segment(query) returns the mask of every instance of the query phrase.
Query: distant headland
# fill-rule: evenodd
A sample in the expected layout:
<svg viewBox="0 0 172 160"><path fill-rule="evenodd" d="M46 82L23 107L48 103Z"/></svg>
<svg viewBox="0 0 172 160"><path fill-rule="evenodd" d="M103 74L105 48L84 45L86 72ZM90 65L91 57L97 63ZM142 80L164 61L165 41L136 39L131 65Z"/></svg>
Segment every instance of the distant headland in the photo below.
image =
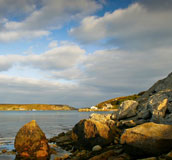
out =
<svg viewBox="0 0 172 160"><path fill-rule="evenodd" d="M0 111L37 111L44 110L42 111L53 110L75 110L77 109L68 105L54 104L0 104Z"/></svg>

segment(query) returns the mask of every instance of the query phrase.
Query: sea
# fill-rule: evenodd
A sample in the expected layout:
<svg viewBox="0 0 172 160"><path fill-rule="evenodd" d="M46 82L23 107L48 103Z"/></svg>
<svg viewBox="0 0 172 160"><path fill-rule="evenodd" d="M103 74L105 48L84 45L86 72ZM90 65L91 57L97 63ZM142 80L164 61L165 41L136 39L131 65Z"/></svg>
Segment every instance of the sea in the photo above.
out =
<svg viewBox="0 0 172 160"><path fill-rule="evenodd" d="M59 133L68 131L72 129L76 123L83 119L89 118L90 114L91 114L95 112L79 112L75 110L76 111L0 111L0 152L4 149L5 149L10 151L14 149L14 140L17 133L22 126L32 120L36 120L36 121L45 134L47 138L51 138L58 135ZM7 158L3 157L3 159L7 159L11 160L15 158L11 157L11 159L10 159L9 155ZM107 113L108 112L97 112L101 114ZM0 156L0 160L2 159L2 156Z"/></svg>

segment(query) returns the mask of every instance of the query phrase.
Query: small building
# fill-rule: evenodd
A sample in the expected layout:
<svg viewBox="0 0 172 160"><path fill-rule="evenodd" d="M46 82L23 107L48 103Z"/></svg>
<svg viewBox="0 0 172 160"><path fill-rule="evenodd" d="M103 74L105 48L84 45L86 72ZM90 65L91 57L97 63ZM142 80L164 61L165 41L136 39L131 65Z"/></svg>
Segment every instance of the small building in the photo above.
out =
<svg viewBox="0 0 172 160"><path fill-rule="evenodd" d="M98 109L96 106L92 106L90 109Z"/></svg>
<svg viewBox="0 0 172 160"><path fill-rule="evenodd" d="M108 103L106 104L107 108L108 109L112 109L113 107L114 106L110 103Z"/></svg>

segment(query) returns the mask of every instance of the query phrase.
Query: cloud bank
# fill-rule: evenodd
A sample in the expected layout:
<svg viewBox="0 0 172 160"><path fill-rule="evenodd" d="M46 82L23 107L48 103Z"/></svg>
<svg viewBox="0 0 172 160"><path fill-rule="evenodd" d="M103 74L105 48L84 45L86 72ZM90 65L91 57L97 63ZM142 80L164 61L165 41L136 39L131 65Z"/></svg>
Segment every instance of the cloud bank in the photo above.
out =
<svg viewBox="0 0 172 160"><path fill-rule="evenodd" d="M171 0L142 0L132 4L125 8L106 13L102 16L94 15L90 14L100 9L103 4L92 0L70 0L70 4L68 0L58 0L58 5L56 5L57 1L53 0L50 1L38 0L36 2L30 1L23 1L22 5L27 4L28 9L21 11L25 16L22 20L16 21L8 19L8 12L2 12L4 13L0 26L0 42L8 42L12 40L45 36L49 37L52 30L57 29L61 27L72 19L76 19L81 22L78 26L72 27L69 31L71 38L75 38L77 42L70 42L62 43L56 40L52 40L47 46L47 50L39 54L35 53L27 54L6 54L1 53L0 58L0 103L58 103L67 104L79 107L84 107L93 105L104 100L116 97L140 92L147 89L156 81L164 77L171 72L172 64L172 19ZM42 78L36 78L22 77L22 73L16 76L11 76L10 72L19 68L37 71ZM86 48L91 45L96 45L101 46L101 49L94 49L90 53ZM14 12L13 5L9 12ZM5 1L0 1L3 5Z"/></svg>

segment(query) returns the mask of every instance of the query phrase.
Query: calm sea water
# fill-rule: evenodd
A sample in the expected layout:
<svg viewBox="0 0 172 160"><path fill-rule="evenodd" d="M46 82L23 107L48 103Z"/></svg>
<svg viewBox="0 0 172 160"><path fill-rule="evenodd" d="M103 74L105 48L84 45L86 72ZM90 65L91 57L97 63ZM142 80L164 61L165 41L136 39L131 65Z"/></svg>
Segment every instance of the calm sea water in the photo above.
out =
<svg viewBox="0 0 172 160"><path fill-rule="evenodd" d="M25 124L31 121L32 120L36 120L38 124L43 131L46 135L47 138L51 138L51 137L55 136L64 131L64 132L69 130L80 120L86 118L88 118L91 113L94 113L92 112L87 112L67 111L0 111L0 150L5 149L10 150L14 149L14 139L19 129ZM99 112L102 113L104 112Z"/></svg>

